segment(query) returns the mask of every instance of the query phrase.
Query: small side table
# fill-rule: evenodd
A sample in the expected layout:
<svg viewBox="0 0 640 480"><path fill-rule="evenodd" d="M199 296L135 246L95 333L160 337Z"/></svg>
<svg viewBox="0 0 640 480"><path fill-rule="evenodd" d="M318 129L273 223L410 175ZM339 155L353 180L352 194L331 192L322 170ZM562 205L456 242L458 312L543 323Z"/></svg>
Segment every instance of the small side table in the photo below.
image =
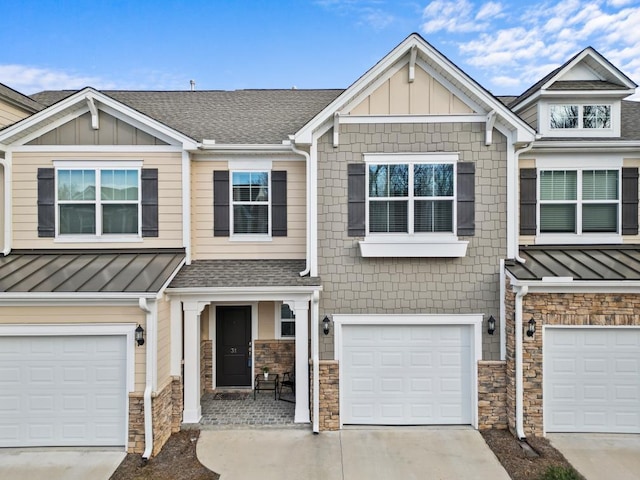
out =
<svg viewBox="0 0 640 480"><path fill-rule="evenodd" d="M264 378L264 374L256 374L254 381L254 401L256 398L256 392L265 391L274 391L274 400L277 399L277 393L279 382L279 374L269 374L268 380Z"/></svg>

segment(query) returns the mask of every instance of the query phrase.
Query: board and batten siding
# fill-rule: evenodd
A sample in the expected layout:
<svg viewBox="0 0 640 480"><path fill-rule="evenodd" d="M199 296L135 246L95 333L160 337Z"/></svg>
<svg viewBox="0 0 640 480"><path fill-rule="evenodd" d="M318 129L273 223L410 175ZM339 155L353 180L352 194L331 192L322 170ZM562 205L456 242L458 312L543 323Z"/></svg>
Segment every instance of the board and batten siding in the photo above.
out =
<svg viewBox="0 0 640 480"><path fill-rule="evenodd" d="M183 230L181 170L181 153L175 152L88 153L14 152L13 160L13 246L21 249L80 248L134 248L142 246L150 248L179 248L183 246L182 234ZM142 160L144 168L158 168L159 237L145 237L141 242L111 242L81 243L57 242L52 238L38 238L37 177L38 168L52 168L54 160L76 161L82 162Z"/></svg>
<svg viewBox="0 0 640 480"><path fill-rule="evenodd" d="M0 128L13 124L31 115L31 113L28 113L21 109L15 106L5 102L0 101Z"/></svg>
<svg viewBox="0 0 640 480"><path fill-rule="evenodd" d="M3 306L0 310L0 324L19 324L23 325L38 324L115 324L119 323L140 324L146 331L146 314L137 306L102 306ZM135 392L144 392L145 384L146 344L135 348Z"/></svg>
<svg viewBox="0 0 640 480"><path fill-rule="evenodd" d="M232 236L228 237L214 236L214 224L213 171L218 170L228 170L228 161L192 161L191 183L192 187L192 254L194 260L211 259L304 259L306 254L306 169L304 161L281 161L273 160L272 171L287 171L287 236L273 237L268 241L251 242L234 240Z"/></svg>

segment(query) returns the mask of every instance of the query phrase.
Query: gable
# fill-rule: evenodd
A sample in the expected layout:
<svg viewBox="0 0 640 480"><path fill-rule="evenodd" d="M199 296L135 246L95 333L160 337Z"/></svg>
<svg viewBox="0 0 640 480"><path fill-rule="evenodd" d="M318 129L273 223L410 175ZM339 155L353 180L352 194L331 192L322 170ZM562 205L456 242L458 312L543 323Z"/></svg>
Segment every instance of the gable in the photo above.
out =
<svg viewBox="0 0 640 480"><path fill-rule="evenodd" d="M604 79L598 75L582 61L576 65L559 76L555 81L599 81Z"/></svg>
<svg viewBox="0 0 640 480"><path fill-rule="evenodd" d="M458 97L418 65L415 68L415 76L413 81L409 82L409 65L406 64L351 109L348 113L352 115L438 115L475 113L473 109L468 106Z"/></svg>
<svg viewBox="0 0 640 480"><path fill-rule="evenodd" d="M89 111L47 132L27 143L26 145L168 145L168 143L141 130L103 111L99 111L99 129L92 129L92 116Z"/></svg>

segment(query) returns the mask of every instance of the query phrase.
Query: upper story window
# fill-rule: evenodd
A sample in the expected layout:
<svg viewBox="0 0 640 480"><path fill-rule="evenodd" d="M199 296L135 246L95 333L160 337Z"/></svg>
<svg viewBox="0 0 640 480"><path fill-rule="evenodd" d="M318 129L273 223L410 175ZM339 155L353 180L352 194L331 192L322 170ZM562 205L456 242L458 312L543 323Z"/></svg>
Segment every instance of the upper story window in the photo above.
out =
<svg viewBox="0 0 640 480"><path fill-rule="evenodd" d="M405 164L368 164L368 229L370 233L454 233L454 220L455 185L454 164L436 164L409 163Z"/></svg>
<svg viewBox="0 0 640 480"><path fill-rule="evenodd" d="M619 169L614 170L541 170L540 175L540 233L619 233L620 192Z"/></svg>
<svg viewBox="0 0 640 480"><path fill-rule="evenodd" d="M232 172L232 196L233 234L250 234L265 235L270 232L270 189L269 172L262 171L260 172Z"/></svg>
<svg viewBox="0 0 640 480"><path fill-rule="evenodd" d="M550 129L611 129L611 105L578 105L564 104L562 105L551 105L549 110L550 114Z"/></svg>
<svg viewBox="0 0 640 480"><path fill-rule="evenodd" d="M57 231L59 235L140 235L141 204L140 185L140 169L114 169L110 168L82 169L57 169Z"/></svg>

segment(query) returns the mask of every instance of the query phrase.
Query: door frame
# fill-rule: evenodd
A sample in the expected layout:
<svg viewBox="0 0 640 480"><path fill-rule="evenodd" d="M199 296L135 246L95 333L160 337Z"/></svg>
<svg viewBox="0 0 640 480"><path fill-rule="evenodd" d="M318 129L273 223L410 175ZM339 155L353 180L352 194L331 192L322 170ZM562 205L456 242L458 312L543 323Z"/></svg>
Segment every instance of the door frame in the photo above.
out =
<svg viewBox="0 0 640 480"><path fill-rule="evenodd" d="M467 326L471 329L470 360L471 384L470 388L471 402L471 426L477 430L478 426L478 363L482 358L482 326L483 314L355 314L333 314L334 326L334 358L338 361L339 375L339 409L343 412L343 401L342 397L343 387L342 383L344 378L342 355L342 325L388 325L392 326L409 325L454 325ZM343 429L342 416L340 416L340 429Z"/></svg>
<svg viewBox="0 0 640 480"><path fill-rule="evenodd" d="M217 367L216 363L217 345L217 322L216 311L218 306L247 306L251 307L251 331L252 353L251 359L252 367L250 378L252 391L254 387L253 376L253 367L255 364L255 341L258 335L258 302L213 302L209 304L209 331L212 344L212 386L215 390L217 387Z"/></svg>

